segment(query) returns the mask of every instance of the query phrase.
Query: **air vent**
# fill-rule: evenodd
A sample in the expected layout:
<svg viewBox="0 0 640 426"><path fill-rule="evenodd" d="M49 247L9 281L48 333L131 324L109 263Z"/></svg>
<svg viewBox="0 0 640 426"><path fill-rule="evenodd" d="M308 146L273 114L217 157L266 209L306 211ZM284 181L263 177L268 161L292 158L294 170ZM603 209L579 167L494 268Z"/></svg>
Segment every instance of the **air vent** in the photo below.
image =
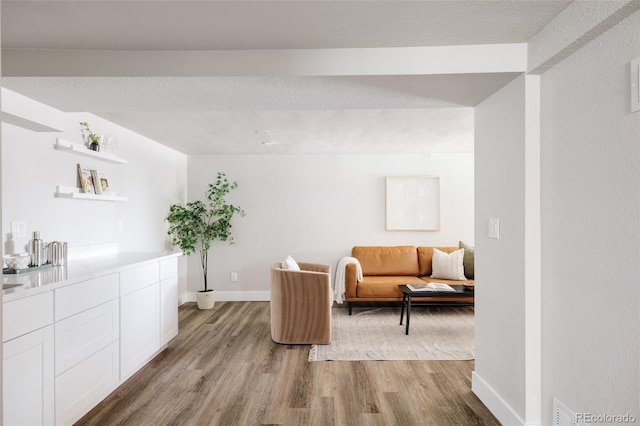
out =
<svg viewBox="0 0 640 426"><path fill-rule="evenodd" d="M553 398L553 426L564 426L579 425L576 421L576 414L574 413L563 404L555 398Z"/></svg>

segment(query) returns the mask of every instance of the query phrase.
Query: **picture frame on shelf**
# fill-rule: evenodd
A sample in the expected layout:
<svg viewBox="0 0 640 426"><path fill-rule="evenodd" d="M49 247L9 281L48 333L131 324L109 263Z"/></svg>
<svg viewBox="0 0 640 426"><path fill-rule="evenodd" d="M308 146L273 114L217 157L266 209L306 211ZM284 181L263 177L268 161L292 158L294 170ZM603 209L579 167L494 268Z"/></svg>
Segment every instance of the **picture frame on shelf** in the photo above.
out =
<svg viewBox="0 0 640 426"><path fill-rule="evenodd" d="M99 171L98 174L98 185L100 188L102 194L109 194L111 193L109 177L108 176L105 172Z"/></svg>

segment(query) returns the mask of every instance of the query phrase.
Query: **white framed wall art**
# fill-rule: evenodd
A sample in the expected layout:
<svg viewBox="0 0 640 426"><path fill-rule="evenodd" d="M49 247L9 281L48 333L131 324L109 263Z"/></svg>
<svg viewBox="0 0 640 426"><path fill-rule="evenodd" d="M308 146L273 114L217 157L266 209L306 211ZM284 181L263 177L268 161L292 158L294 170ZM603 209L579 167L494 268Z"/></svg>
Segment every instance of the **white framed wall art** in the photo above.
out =
<svg viewBox="0 0 640 426"><path fill-rule="evenodd" d="M438 231L440 227L440 176L391 176L386 178L386 231Z"/></svg>

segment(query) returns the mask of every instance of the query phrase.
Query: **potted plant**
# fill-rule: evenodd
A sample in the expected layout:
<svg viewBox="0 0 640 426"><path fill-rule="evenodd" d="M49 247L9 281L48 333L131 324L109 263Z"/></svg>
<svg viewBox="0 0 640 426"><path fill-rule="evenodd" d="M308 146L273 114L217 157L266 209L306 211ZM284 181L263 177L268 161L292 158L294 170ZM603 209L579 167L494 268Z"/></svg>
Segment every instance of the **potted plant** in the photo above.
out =
<svg viewBox="0 0 640 426"><path fill-rule="evenodd" d="M200 255L200 259L204 282L204 289L196 293L198 308L203 309L211 309L215 303L214 290L209 288L208 281L208 254L213 242L222 241L234 243L231 233L231 220L236 213L243 217L245 213L240 207L227 203L226 196L237 187L237 182L229 182L225 173L218 172L215 183L210 184L205 194L206 201L196 201L190 202L185 205L171 205L168 217L169 227L168 233L171 237L172 244L179 247L186 256L196 252Z"/></svg>
<svg viewBox="0 0 640 426"><path fill-rule="evenodd" d="M89 149L96 151L100 151L100 136L92 132L87 122L80 122L81 130L84 139L87 144Z"/></svg>

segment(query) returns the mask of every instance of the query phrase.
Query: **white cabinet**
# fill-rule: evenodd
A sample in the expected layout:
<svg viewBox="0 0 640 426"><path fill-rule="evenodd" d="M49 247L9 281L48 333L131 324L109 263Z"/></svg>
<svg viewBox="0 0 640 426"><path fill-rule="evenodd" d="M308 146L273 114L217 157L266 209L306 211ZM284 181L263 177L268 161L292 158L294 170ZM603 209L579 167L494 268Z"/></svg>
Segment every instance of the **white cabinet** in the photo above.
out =
<svg viewBox="0 0 640 426"><path fill-rule="evenodd" d="M56 396L55 405L56 425L71 425L89 411L119 385L119 359L118 342L114 342L103 349L92 355L55 378Z"/></svg>
<svg viewBox="0 0 640 426"><path fill-rule="evenodd" d="M3 309L3 425L51 425L54 419L54 340L53 319L53 296L51 291L5 303Z"/></svg>
<svg viewBox="0 0 640 426"><path fill-rule="evenodd" d="M55 290L55 411L56 425L71 425L80 418L118 386L120 377L119 364L119 275L115 273L64 287Z"/></svg>
<svg viewBox="0 0 640 426"><path fill-rule="evenodd" d="M91 275L89 279L3 303L3 425L70 425L77 421L117 387L154 357L165 344L178 333L178 277L177 258L171 257L160 260L156 258L133 267L126 265L105 275Z"/></svg>
<svg viewBox="0 0 640 426"><path fill-rule="evenodd" d="M52 425L54 421L54 335L53 325L45 327L5 342L3 344L3 425Z"/></svg>
<svg viewBox="0 0 640 426"><path fill-rule="evenodd" d="M121 368L121 380L124 381L156 354L160 347L160 314L159 291L160 283L155 283L121 297L121 340L120 344Z"/></svg>
<svg viewBox="0 0 640 426"><path fill-rule="evenodd" d="M178 267L176 258L172 258L160 261L160 316L161 340L160 345L164 346L173 338L178 335Z"/></svg>

